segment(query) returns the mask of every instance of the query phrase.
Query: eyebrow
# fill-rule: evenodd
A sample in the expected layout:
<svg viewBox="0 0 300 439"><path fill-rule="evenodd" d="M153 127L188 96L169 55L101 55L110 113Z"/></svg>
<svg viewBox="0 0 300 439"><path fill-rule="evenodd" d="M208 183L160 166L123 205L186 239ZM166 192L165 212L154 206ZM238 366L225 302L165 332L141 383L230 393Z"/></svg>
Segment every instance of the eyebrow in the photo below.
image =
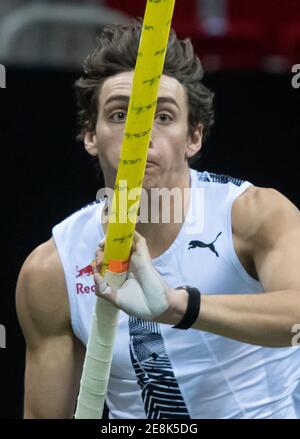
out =
<svg viewBox="0 0 300 439"><path fill-rule="evenodd" d="M104 105L105 106L106 106L110 103L116 101L120 101L125 102L128 106L129 100L129 96L125 95L112 95L112 96L108 98ZM157 104L158 105L164 103L169 103L175 105L180 111L180 108L175 99L171 97L158 97Z"/></svg>

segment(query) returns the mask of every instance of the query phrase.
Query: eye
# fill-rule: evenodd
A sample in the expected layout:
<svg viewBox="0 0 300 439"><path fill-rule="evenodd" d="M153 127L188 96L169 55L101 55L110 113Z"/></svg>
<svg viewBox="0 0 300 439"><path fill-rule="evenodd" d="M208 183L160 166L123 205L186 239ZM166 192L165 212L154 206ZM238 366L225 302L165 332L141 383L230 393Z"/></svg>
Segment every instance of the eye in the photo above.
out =
<svg viewBox="0 0 300 439"><path fill-rule="evenodd" d="M117 123L121 123L125 121L126 119L126 112L124 111L118 111L114 113L108 118L112 121Z"/></svg>
<svg viewBox="0 0 300 439"><path fill-rule="evenodd" d="M156 117L160 123L165 124L170 123L171 121L171 116L166 113L161 113L156 116Z"/></svg>

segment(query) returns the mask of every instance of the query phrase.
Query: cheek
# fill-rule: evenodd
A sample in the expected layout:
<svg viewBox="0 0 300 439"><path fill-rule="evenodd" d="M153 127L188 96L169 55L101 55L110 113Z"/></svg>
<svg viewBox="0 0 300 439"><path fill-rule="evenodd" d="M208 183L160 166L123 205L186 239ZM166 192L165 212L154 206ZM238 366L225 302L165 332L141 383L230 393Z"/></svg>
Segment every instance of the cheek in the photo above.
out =
<svg viewBox="0 0 300 439"><path fill-rule="evenodd" d="M105 160L112 164L119 161L119 157L120 153L122 139L124 130L124 126L116 126L113 130L105 124L101 124L101 129L97 129L98 148L99 154L101 160Z"/></svg>
<svg viewBox="0 0 300 439"><path fill-rule="evenodd" d="M170 130L168 138L168 150L170 155L175 156L179 159L180 157L184 158L185 151L187 142L187 134L185 130L184 131L182 127L172 127Z"/></svg>

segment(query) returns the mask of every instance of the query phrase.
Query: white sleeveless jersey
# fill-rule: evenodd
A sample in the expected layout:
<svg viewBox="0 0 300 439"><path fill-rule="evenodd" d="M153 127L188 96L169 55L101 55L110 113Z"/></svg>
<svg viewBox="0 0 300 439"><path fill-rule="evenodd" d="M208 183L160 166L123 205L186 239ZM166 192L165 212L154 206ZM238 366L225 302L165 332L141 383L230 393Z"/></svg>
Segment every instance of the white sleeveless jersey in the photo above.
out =
<svg viewBox="0 0 300 439"><path fill-rule="evenodd" d="M174 329L169 325L153 323L131 317L121 311L114 349L110 380L108 385L107 402L110 418L144 418L148 419L183 418L296 418L292 394L300 378L300 350L296 348L266 348L243 343L217 335L193 329L184 330ZM194 286L205 294L233 294L262 293L262 287L260 283L248 275L239 261L233 246L231 220L231 209L233 201L249 187L250 183L226 176L190 170L192 191L189 209L185 220L176 239L164 253L153 261L157 270L173 288L182 285ZM104 236L101 224L101 214L104 202L96 202L77 212L53 228L53 235L64 270L70 303L72 328L76 336L86 345L91 326L92 316L96 298L91 266L97 246Z"/></svg>
<svg viewBox="0 0 300 439"><path fill-rule="evenodd" d="M297 386L295 390L293 395L294 397L294 404L295 406L296 416L299 420L300 418L300 381L299 381Z"/></svg>

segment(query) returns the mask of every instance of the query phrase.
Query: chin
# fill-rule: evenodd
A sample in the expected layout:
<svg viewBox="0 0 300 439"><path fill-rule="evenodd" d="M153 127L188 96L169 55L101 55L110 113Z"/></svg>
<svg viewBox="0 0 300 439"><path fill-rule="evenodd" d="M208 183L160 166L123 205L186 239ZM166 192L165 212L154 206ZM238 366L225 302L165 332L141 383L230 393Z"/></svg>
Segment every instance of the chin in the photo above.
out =
<svg viewBox="0 0 300 439"><path fill-rule="evenodd" d="M160 188L161 186L161 178L157 176L151 176L146 174L143 181L143 187L145 190L149 190L152 188Z"/></svg>

